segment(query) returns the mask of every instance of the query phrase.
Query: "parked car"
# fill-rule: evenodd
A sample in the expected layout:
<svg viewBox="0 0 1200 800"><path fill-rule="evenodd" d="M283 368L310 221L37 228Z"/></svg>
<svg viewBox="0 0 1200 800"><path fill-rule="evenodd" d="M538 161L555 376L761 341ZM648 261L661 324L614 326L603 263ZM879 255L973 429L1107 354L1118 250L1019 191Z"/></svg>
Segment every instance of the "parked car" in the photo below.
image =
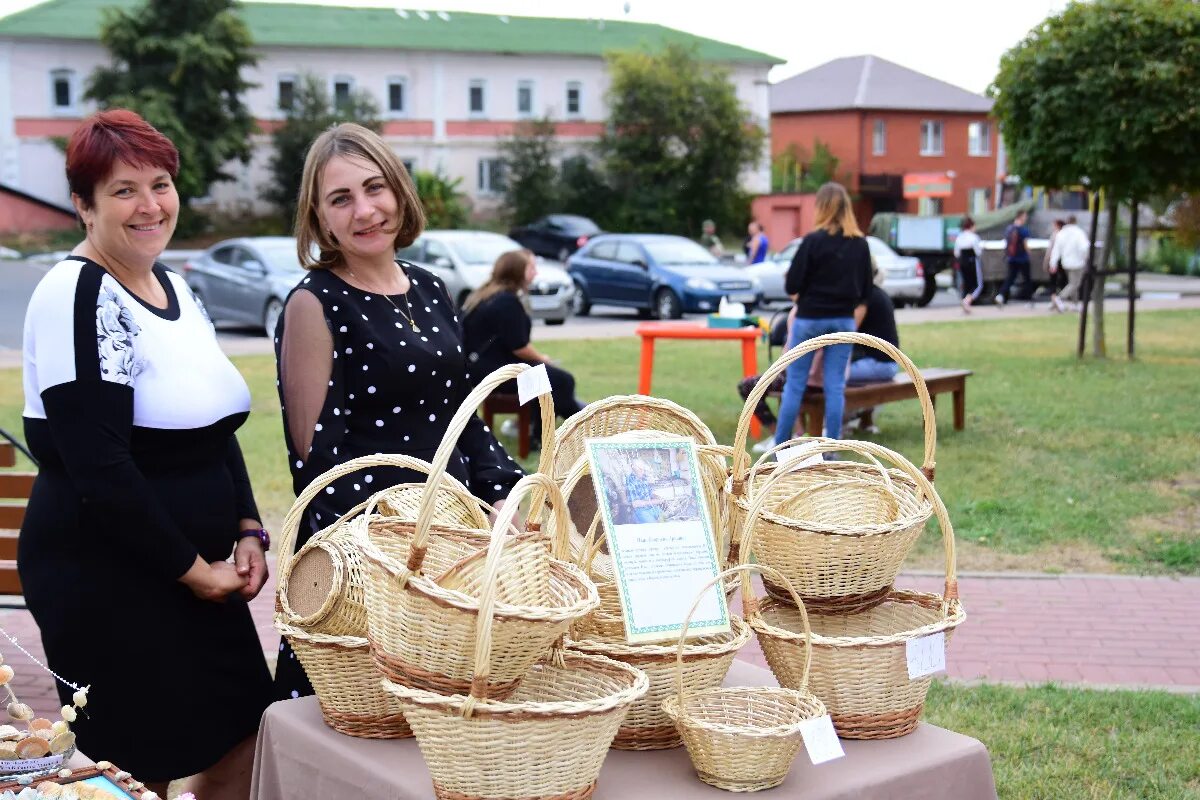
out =
<svg viewBox="0 0 1200 800"><path fill-rule="evenodd" d="M866 236L869 250L878 267L884 271L886 278L882 288L887 292L897 306L917 303L921 299L925 289L923 266L918 258L899 255L881 240L873 236ZM746 272L758 280L763 289L764 303L792 302L784 287L787 271L803 237L798 237L790 242L784 249L764 261L746 268Z"/></svg>
<svg viewBox="0 0 1200 800"><path fill-rule="evenodd" d="M460 307L471 292L487 280L498 257L505 252L521 249L522 245L507 236L487 231L459 230L426 230L412 245L397 252L397 257L424 267L440 277L445 283L448 293ZM529 290L530 311L533 318L542 319L549 325L562 325L572 313L574 285L565 271L560 267L539 261L537 276Z"/></svg>
<svg viewBox="0 0 1200 800"><path fill-rule="evenodd" d="M513 228L508 236L536 254L565 263L570 255L586 244L589 239L603 232L592 220L582 216L563 214L553 214L541 218L527 225Z"/></svg>
<svg viewBox="0 0 1200 800"><path fill-rule="evenodd" d="M762 301L760 285L742 269L723 264L707 250L692 240L680 236L656 234L606 234L591 240L568 261L568 270L576 285L575 314L586 315L595 303L632 307L647 315L654 314L663 319L677 319L685 312L715 312L723 296L752 308Z"/></svg>
<svg viewBox="0 0 1200 800"><path fill-rule="evenodd" d="M304 274L296 253L296 240L292 237L276 237L266 236L224 240L183 262L182 273L191 290L200 298L213 321L228 321L263 327L268 335L273 335L287 295Z"/></svg>

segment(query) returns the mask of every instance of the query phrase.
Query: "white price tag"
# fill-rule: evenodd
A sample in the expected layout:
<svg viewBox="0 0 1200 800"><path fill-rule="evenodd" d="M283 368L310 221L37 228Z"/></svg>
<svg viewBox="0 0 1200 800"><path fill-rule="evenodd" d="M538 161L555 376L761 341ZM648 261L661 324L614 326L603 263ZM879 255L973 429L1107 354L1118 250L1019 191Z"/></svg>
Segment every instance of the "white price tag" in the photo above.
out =
<svg viewBox="0 0 1200 800"><path fill-rule="evenodd" d="M0 761L0 774L11 775L22 773L40 772L51 769L55 769L62 766L63 760L63 755L53 755L35 759L19 760L8 760Z"/></svg>
<svg viewBox="0 0 1200 800"><path fill-rule="evenodd" d="M830 716L827 714L820 717L806 720L801 723L800 731L808 754L812 764L817 765L839 758L844 757L845 753L836 734Z"/></svg>
<svg viewBox="0 0 1200 800"><path fill-rule="evenodd" d="M906 641L906 652L908 671L910 679L917 679L945 669L945 636L942 631L928 636Z"/></svg>
<svg viewBox="0 0 1200 800"><path fill-rule="evenodd" d="M521 373L517 378L518 398L521 405L543 394L551 393L551 388L545 364L539 364L534 367Z"/></svg>
<svg viewBox="0 0 1200 800"><path fill-rule="evenodd" d="M776 452L776 462L781 465L793 461L809 448L802 445L785 448ZM813 466L823 463L823 455L819 452L803 460L799 466Z"/></svg>

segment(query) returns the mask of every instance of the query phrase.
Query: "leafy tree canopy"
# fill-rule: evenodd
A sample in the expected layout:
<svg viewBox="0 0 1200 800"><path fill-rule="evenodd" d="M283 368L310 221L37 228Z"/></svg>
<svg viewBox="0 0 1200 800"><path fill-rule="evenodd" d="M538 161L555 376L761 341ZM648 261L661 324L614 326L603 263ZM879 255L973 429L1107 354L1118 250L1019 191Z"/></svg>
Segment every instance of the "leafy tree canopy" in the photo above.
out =
<svg viewBox="0 0 1200 800"><path fill-rule="evenodd" d="M124 107L138 112L173 141L182 156L177 187L182 200L204 195L213 182L232 179L221 168L231 159L249 160L251 150L250 139L256 124L241 95L253 85L242 79L243 69L255 65L251 36L238 11L238 3L233 0L150 0L127 10L105 8L100 38L113 57L113 65L97 68L90 77L86 98L96 101L101 108Z"/></svg>
<svg viewBox="0 0 1200 800"><path fill-rule="evenodd" d="M549 213L559 210L559 172L555 162L558 149L555 123L548 118L519 123L512 137L501 143L500 151L505 162L506 184L503 210L513 224L525 224Z"/></svg>
<svg viewBox="0 0 1200 800"><path fill-rule="evenodd" d="M1200 4L1186 0L1098 0L1086 3L1074 2L1058 15L1049 17L1003 56L999 72L990 92L996 99L994 112L1001 124L1012 170L1030 183L1052 186L1074 185L1087 178L1090 185L1111 190L1117 198L1146 198L1172 187L1200 188L1200 24Z"/></svg>

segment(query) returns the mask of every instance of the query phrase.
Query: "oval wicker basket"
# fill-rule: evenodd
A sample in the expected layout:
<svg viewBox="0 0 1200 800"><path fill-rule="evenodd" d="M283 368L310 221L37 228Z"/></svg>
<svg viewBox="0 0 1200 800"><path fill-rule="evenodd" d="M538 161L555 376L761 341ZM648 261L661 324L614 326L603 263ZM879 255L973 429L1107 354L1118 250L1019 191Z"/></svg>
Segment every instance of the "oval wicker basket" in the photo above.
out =
<svg viewBox="0 0 1200 800"><path fill-rule="evenodd" d="M610 743L629 706L646 692L648 680L638 669L601 657L555 650L531 668L507 700L488 699L485 688L493 683L491 675L500 559L488 559L473 633L471 689L468 694L445 695L383 679L382 687L397 698L411 724L432 778L436 797L446 800L585 800L591 796ZM516 511L515 502L504 507L492 533L496 541L502 538ZM513 491L525 490L532 477L523 479ZM499 555L499 547L489 547L489 553Z"/></svg>
<svg viewBox="0 0 1200 800"><path fill-rule="evenodd" d="M839 736L854 739L893 738L911 732L918 722L932 677L908 679L906 641L942 632L948 643L953 630L967 618L958 597L953 529L944 504L923 472L896 453L871 442L857 442L870 453L898 465L931 499L942 531L945 566L944 595L893 590L877 606L852 614L829 614L810 612L812 647L811 689L827 705ZM782 686L795 687L802 683L804 670L802 620L798 609L770 597L761 603L751 596L746 582L743 583L743 604L748 624L754 629L771 669ZM743 562L747 559L760 527L755 524L766 497L760 494L746 518L741 538ZM839 449L844 443L830 441L813 443L813 453ZM780 469L795 468L791 463Z"/></svg>
<svg viewBox="0 0 1200 800"><path fill-rule="evenodd" d="M782 574L771 568L758 565L732 567L712 580L698 596L684 623L676 650L676 692L663 701L663 711L677 726L700 780L722 789L738 792L758 791L780 785L786 778L802 742L800 732L804 721L827 714L824 704L807 690L808 670L811 659L811 634L803 603ZM805 651L804 671L796 689L773 687L715 687L689 693L684 676L684 644L689 624L706 591L719 579L746 571L758 571L770 576L789 593L803 624Z"/></svg>
<svg viewBox="0 0 1200 800"><path fill-rule="evenodd" d="M764 488L755 485L760 476L767 476L773 495L763 507L755 542L757 561L778 568L792 583L811 612L853 612L883 601L908 553L932 512L917 485L900 474L890 483L886 474L881 482L878 471L857 463L832 462L784 472L772 482L779 465L765 463L766 455L752 470L745 447L753 410L774 379L803 355L831 344L863 344L880 350L899 364L913 381L922 410L924 435L923 472L932 479L936 448L936 420L931 398L918 368L897 348L880 338L856 333L834 333L806 340L784 354L763 375L748 397L738 423L734 444L732 474L726 493L730 531L741 531L751 503ZM741 558L734 548L730 558ZM893 508L893 498L901 502Z"/></svg>

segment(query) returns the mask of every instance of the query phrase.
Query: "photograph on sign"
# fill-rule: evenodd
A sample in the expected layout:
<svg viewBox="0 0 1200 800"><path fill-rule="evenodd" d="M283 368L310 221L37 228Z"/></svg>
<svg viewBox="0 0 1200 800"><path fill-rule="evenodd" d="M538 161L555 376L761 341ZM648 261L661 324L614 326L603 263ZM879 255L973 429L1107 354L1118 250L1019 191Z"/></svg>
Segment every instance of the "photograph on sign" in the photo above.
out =
<svg viewBox="0 0 1200 800"><path fill-rule="evenodd" d="M631 440L619 437L586 440L592 477L600 507L630 643L671 640L677 638L693 599L720 570L714 538L714 529L705 504L695 445L691 439L664 437L661 441ZM689 626L689 636L729 631L729 615L724 595L714 587L705 595Z"/></svg>

